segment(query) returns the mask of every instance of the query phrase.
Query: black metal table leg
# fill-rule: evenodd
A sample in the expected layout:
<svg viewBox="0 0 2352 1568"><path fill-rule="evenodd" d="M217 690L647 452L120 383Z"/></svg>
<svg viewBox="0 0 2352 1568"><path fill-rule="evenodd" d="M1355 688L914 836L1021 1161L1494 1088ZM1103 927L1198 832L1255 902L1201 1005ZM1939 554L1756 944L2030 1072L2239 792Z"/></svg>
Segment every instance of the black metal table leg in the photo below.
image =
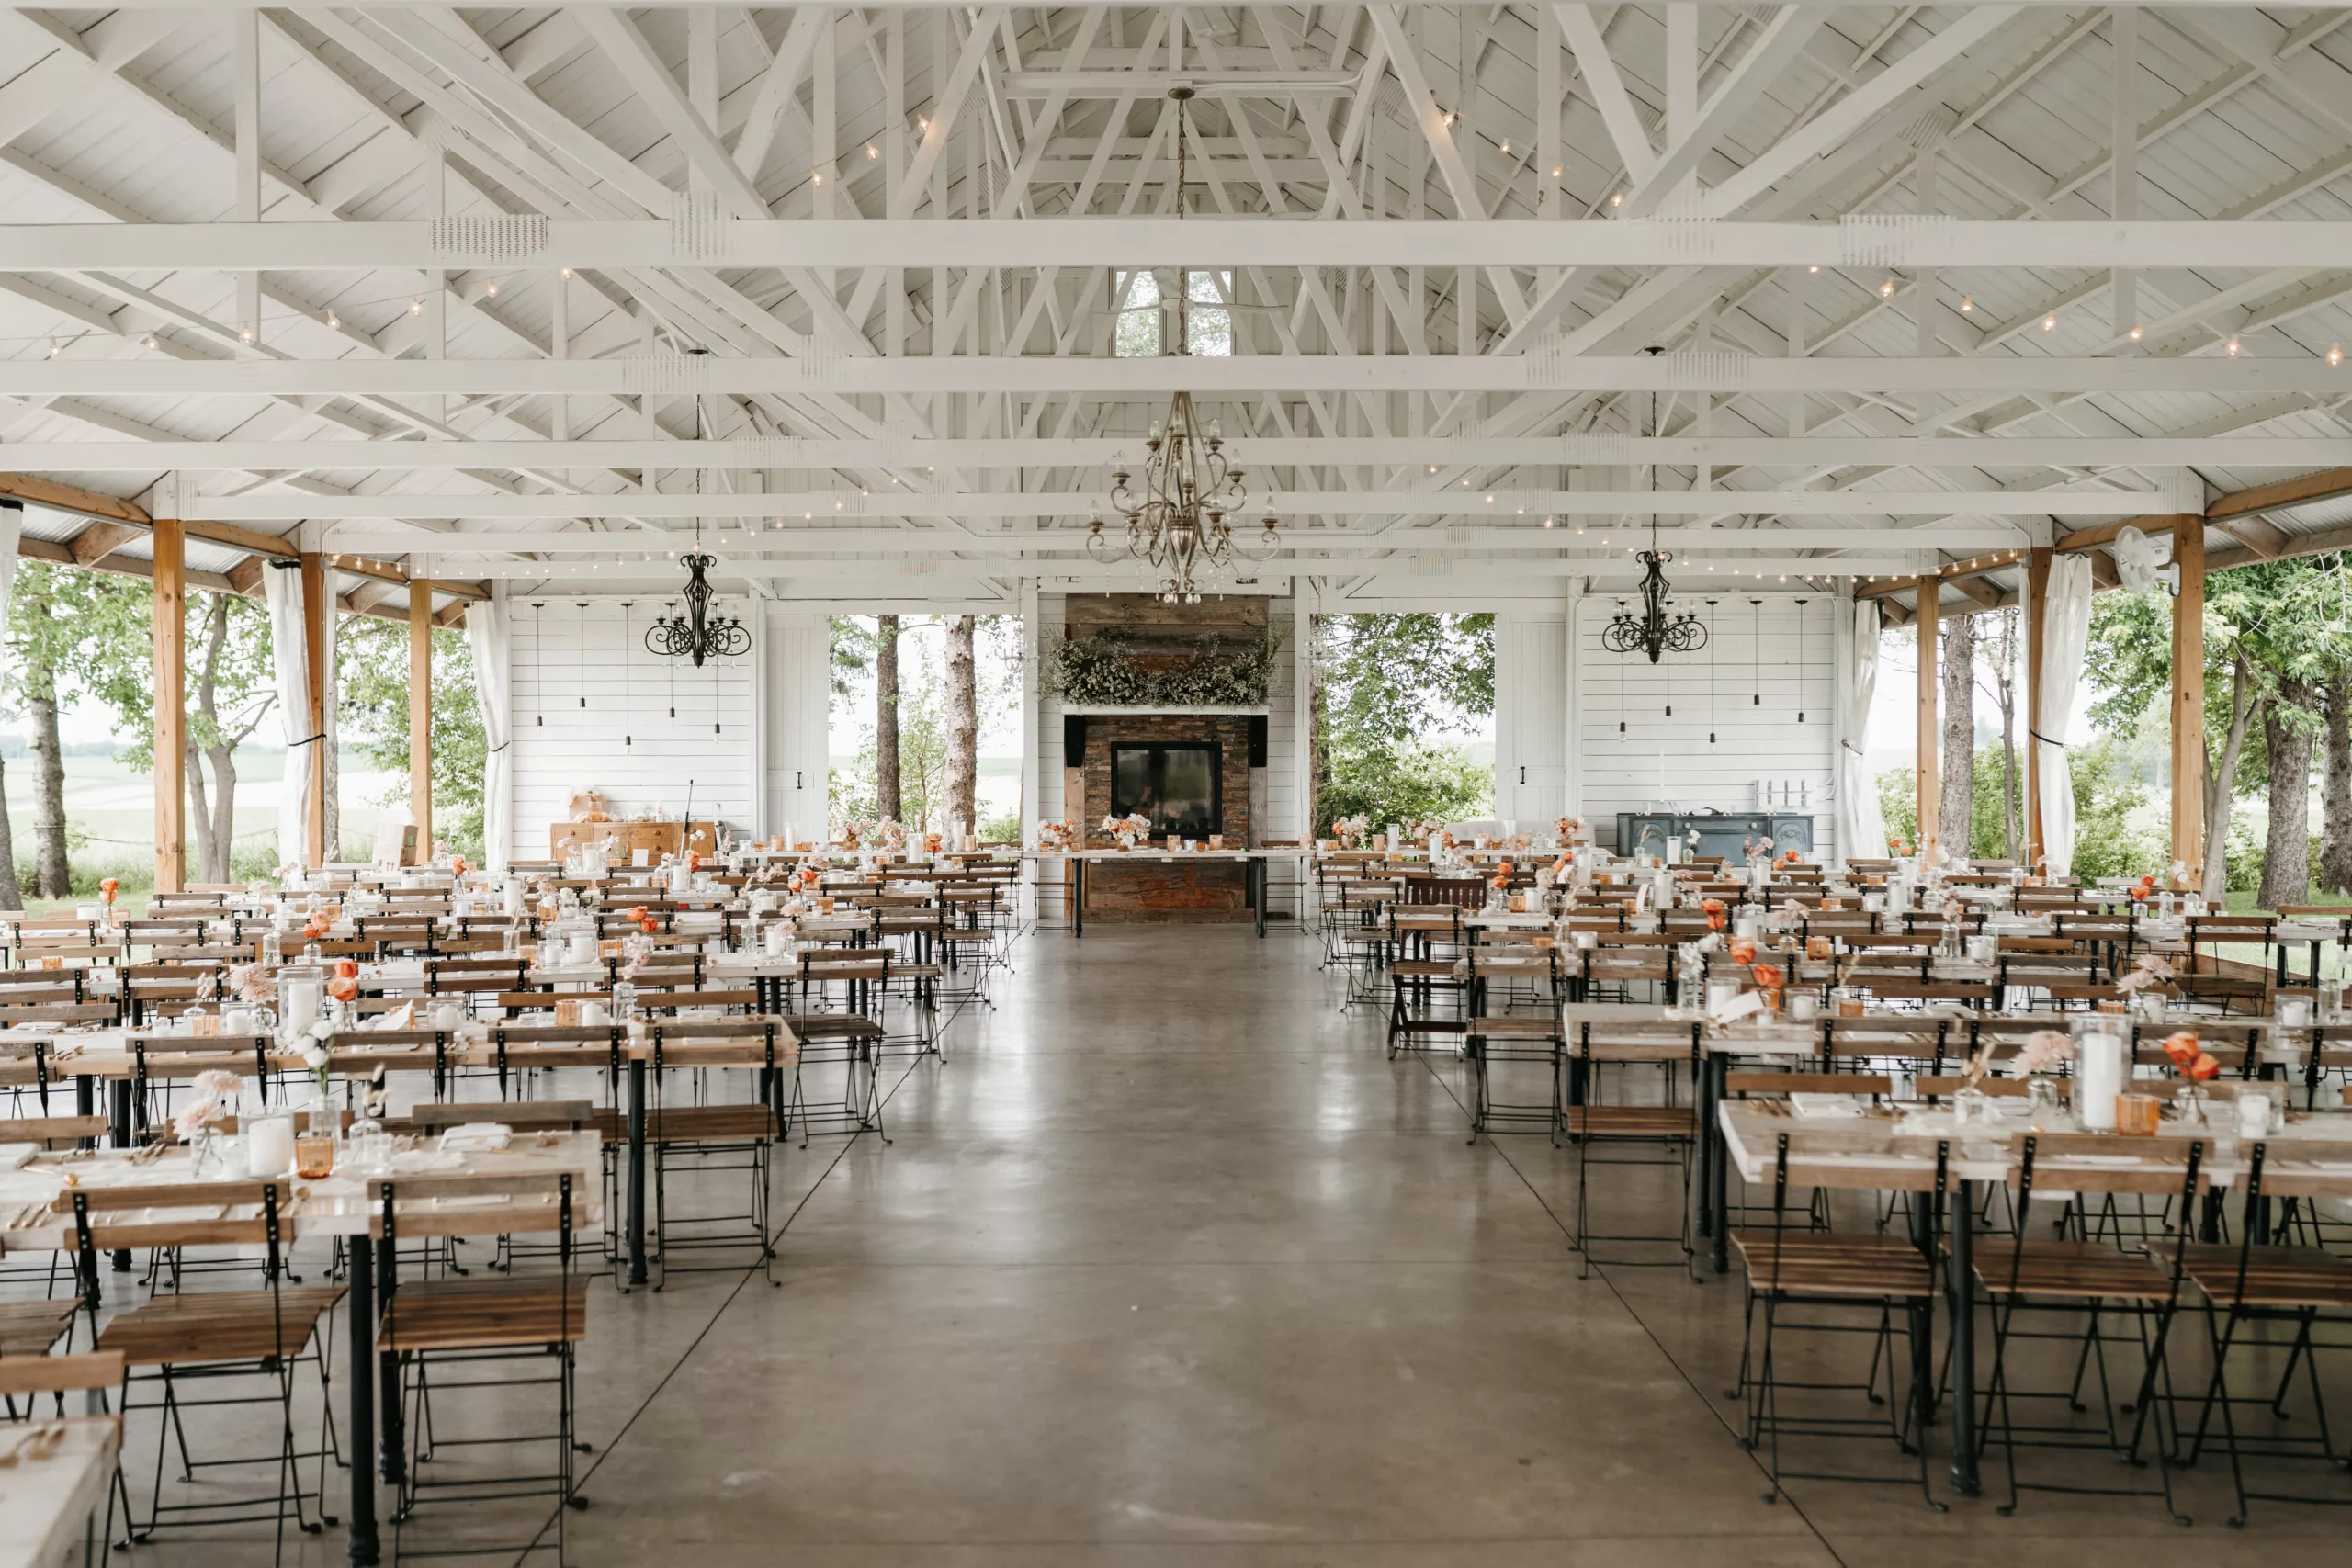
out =
<svg viewBox="0 0 2352 1568"><path fill-rule="evenodd" d="M1251 855L1244 862L1249 870L1247 880L1252 890L1252 902L1255 913L1255 935L1261 940L1266 935L1266 912L1267 863L1262 859Z"/></svg>
<svg viewBox="0 0 2352 1568"><path fill-rule="evenodd" d="M74 1076L75 1104L75 1115L85 1119L95 1114L96 1079L90 1074L81 1073ZM94 1146L94 1140L85 1140L83 1147Z"/></svg>
<svg viewBox="0 0 2352 1568"><path fill-rule="evenodd" d="M1963 1179L1957 1183L1951 1211L1947 1290L1951 1312L1950 1364L1951 1382L1951 1478L1954 1490L1963 1495L1976 1496L1980 1491L1976 1446L1973 1249L1973 1207L1977 1184Z"/></svg>
<svg viewBox="0 0 2352 1568"><path fill-rule="evenodd" d="M1086 862L1081 855L1072 857L1072 899L1070 920L1073 938L1083 939L1083 912L1085 904Z"/></svg>
<svg viewBox="0 0 2352 1568"><path fill-rule="evenodd" d="M1719 1108L1724 1096L1728 1063L1726 1056L1711 1054L1705 1058L1701 1077L1702 1088L1701 1106L1701 1154L1703 1164L1702 1224L1708 1240L1710 1270L1718 1275L1726 1273L1728 1239L1727 1190L1728 1150L1721 1130Z"/></svg>
<svg viewBox="0 0 2352 1568"><path fill-rule="evenodd" d="M633 1286L646 1284L648 1278L645 1219L646 1179L646 1122L647 1065L641 1057L632 1057L628 1067L629 1100L628 1110L628 1140L627 1212L628 1267L628 1283Z"/></svg>
<svg viewBox="0 0 2352 1568"><path fill-rule="evenodd" d="M386 1484L401 1485L404 1474L404 1418L401 1400L399 1358L396 1351L385 1350L378 1356L380 1453L379 1476ZM377 1300L389 1304L396 1289L397 1248L390 1240L377 1251Z"/></svg>
<svg viewBox="0 0 2352 1568"><path fill-rule="evenodd" d="M1932 1299L1922 1295L1909 1300L1905 1309L1911 1367L1911 1441L1925 1445L1928 1428L1935 1415L1936 1393L1933 1356ZM1915 1192L1909 1217L1909 1237L1923 1257L1932 1258L1934 1194Z"/></svg>
<svg viewBox="0 0 2352 1568"><path fill-rule="evenodd" d="M133 1084L130 1078L109 1079L110 1145L119 1151L134 1147L133 1113ZM132 1266L130 1252L127 1248L111 1252L111 1269L117 1272L129 1272Z"/></svg>
<svg viewBox="0 0 2352 1568"><path fill-rule="evenodd" d="M350 1284L347 1292L349 1354L347 1382L350 1495L348 1516L347 1560L357 1568L368 1568L380 1561L376 1506L376 1381L368 1372L376 1335L374 1303L374 1242L365 1233L350 1238Z"/></svg>

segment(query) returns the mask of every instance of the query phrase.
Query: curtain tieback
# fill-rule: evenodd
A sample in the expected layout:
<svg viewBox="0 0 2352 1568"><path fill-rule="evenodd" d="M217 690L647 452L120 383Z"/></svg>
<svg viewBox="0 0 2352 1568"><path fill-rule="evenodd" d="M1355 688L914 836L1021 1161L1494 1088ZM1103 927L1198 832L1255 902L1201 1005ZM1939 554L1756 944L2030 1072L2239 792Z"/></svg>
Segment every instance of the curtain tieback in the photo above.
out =
<svg viewBox="0 0 2352 1568"><path fill-rule="evenodd" d="M2066 749L2065 743L2041 734L2037 730L2033 730L2030 728L2029 733L2031 738L2044 744L2052 746L2062 750Z"/></svg>

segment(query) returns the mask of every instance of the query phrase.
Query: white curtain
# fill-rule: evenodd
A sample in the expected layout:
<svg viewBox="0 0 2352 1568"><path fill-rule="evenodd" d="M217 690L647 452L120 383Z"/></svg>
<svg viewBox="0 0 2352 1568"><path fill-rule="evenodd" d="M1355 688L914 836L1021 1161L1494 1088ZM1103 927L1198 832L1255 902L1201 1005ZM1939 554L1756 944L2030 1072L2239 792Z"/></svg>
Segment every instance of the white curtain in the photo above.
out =
<svg viewBox="0 0 2352 1568"><path fill-rule="evenodd" d="M308 694L309 662L301 571L270 565L262 573L270 620L277 694L286 750L279 799L277 837L280 864L307 863L314 750L322 739L311 730Z"/></svg>
<svg viewBox="0 0 2352 1568"><path fill-rule="evenodd" d="M5 627L12 599L14 577L16 573L18 544L21 536L23 511L20 502L0 502L0 627Z"/></svg>
<svg viewBox="0 0 2352 1568"><path fill-rule="evenodd" d="M479 706L485 732L484 821L485 859L491 871L503 871L510 860L512 827L511 687L510 673L511 621L502 585L496 599L469 603L464 617L475 670Z"/></svg>
<svg viewBox="0 0 2352 1568"><path fill-rule="evenodd" d="M1841 860L1879 857L1886 852L1887 837L1877 782L1867 764L1868 737L1880 657L1881 613L1877 602L1856 603L1853 613L1837 800L1838 848Z"/></svg>
<svg viewBox="0 0 2352 1568"><path fill-rule="evenodd" d="M2043 850L2049 875L2069 875L2075 841L2075 813L2070 770L2064 741L2086 646L2093 587L2091 565L2086 555L2057 555L2052 561L2044 614L2040 692L2041 728L2033 735L2038 768L2038 794L2043 830Z"/></svg>

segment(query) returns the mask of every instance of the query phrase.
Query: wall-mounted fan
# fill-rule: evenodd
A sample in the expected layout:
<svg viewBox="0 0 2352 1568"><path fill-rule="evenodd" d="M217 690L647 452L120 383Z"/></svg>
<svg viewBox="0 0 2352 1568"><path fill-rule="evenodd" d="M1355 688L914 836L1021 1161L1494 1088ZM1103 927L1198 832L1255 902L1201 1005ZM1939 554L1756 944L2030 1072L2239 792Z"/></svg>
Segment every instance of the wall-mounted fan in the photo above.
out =
<svg viewBox="0 0 2352 1568"><path fill-rule="evenodd" d="M2112 542L2112 553L2120 584L2125 590L2139 591L2162 579L2166 581L2175 596L2179 591L2179 568L2172 559L2172 537L2154 538L2135 527L2127 526L2120 529Z"/></svg>

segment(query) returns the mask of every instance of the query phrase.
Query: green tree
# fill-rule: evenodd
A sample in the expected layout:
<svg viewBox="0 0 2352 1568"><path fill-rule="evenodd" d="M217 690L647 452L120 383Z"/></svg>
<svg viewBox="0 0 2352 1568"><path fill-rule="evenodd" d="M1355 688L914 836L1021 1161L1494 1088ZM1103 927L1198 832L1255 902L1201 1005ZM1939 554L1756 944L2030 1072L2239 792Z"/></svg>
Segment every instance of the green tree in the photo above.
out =
<svg viewBox="0 0 2352 1568"><path fill-rule="evenodd" d="M479 858L483 852L483 785L487 751L471 651L462 630L441 628L432 633L431 783L435 835L455 852ZM397 781L375 805L387 806L406 801L410 762L408 629L406 624L355 615L345 622L337 641L337 677L342 697L340 739L375 768L392 773Z"/></svg>
<svg viewBox="0 0 2352 1568"><path fill-rule="evenodd" d="M275 706L274 662L266 609L257 602L229 592L201 590L190 594L184 744L190 820L197 841L199 880L221 882L232 875L237 746L252 737ZM81 688L110 707L126 747L120 758L135 768L153 767L154 724L152 590L136 581L84 572L80 592L68 615L75 634L63 666Z"/></svg>
<svg viewBox="0 0 2352 1568"><path fill-rule="evenodd" d="M2208 578L2205 613L2207 742L2200 780L2207 832L2198 878L2208 899L2220 900L2228 878L2227 852L2234 802L2255 778L2268 784L2265 726L2278 726L2307 738L2324 722L2304 695L2352 658L2352 615L2346 615L2340 557L2264 561L2213 573ZM2086 671L2098 696L2091 716L2109 734L2132 737L2151 714L2165 712L2170 686L2172 598L2161 587L2095 597ZM2300 746L2303 776L2273 783L2273 792L2308 790L2309 744Z"/></svg>
<svg viewBox="0 0 2352 1568"><path fill-rule="evenodd" d="M1318 832L1331 820L1363 812L1380 824L1408 817L1456 818L1487 808L1492 798L1492 769L1470 762L1461 748L1440 739L1447 731L1464 732L1493 709L1495 686L1494 617L1491 614L1408 613L1326 615L1316 619L1312 692L1315 797L1308 818Z"/></svg>

